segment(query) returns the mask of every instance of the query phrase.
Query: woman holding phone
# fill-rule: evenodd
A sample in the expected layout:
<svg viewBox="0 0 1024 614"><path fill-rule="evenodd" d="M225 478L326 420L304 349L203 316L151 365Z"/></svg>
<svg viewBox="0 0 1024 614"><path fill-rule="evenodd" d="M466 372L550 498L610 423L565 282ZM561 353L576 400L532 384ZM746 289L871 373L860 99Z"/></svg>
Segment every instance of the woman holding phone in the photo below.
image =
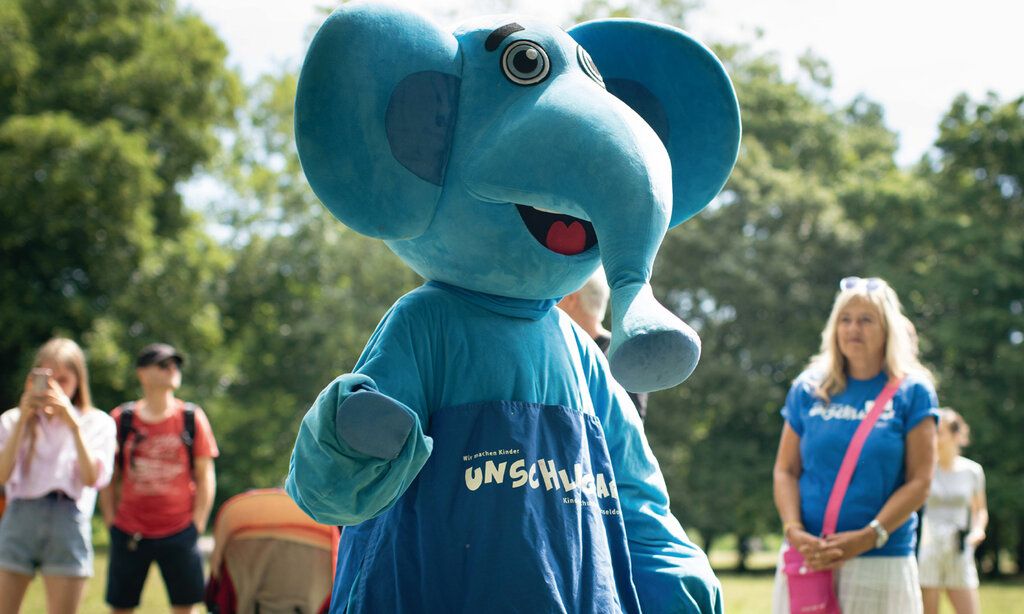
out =
<svg viewBox="0 0 1024 614"><path fill-rule="evenodd" d="M98 490L110 481L116 444L116 425L109 415L92 407L84 353L73 340L56 338L43 345L38 351L18 406L0 415L0 483L5 483L8 504L0 523L0 612L18 612L27 588L38 569L43 579L49 613L72 613L78 610L86 581L94 573L90 523Z"/></svg>

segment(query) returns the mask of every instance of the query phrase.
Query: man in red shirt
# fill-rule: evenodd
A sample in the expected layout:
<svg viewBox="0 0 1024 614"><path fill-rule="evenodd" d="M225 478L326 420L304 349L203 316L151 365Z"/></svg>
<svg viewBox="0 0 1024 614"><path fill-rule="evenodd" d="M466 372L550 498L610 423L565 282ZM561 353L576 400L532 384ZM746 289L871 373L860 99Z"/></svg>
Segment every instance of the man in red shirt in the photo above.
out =
<svg viewBox="0 0 1024 614"><path fill-rule="evenodd" d="M118 494L114 482L100 494L100 504L111 538L106 600L115 614L132 612L137 606L151 563L157 561L175 614L191 614L203 600L204 577L197 539L205 530L215 493L215 476L213 460L219 453L207 417L199 407L175 398L174 393L180 387L183 358L173 347L165 344L151 344L142 350L136 359L136 372L143 389L143 398L117 407L110 413L118 425L119 456L115 480L121 486Z"/></svg>

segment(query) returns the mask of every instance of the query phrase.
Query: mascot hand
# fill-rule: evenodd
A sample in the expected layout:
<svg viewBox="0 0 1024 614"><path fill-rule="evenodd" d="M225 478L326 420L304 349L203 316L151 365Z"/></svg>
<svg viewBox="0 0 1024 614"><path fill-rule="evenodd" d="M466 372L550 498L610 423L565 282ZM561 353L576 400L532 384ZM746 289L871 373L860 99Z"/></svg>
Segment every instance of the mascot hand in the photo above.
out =
<svg viewBox="0 0 1024 614"><path fill-rule="evenodd" d="M391 507L415 478L431 454L433 440L422 433L417 416L408 406L378 391L372 379L363 374L344 374L323 390L303 419L293 453L285 486L288 493L305 512L322 524L354 525L379 515Z"/></svg>
<svg viewBox="0 0 1024 614"><path fill-rule="evenodd" d="M399 456L415 423L415 418L412 411L396 400L373 390L361 389L344 398L336 409L335 426L337 437L356 452L373 458L392 460Z"/></svg>

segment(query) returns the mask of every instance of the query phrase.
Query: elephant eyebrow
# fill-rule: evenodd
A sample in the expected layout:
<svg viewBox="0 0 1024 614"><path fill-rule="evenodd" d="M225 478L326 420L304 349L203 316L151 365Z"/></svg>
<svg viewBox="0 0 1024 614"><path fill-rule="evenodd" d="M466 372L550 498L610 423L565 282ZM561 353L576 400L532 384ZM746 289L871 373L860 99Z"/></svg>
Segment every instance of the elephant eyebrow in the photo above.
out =
<svg viewBox="0 0 1024 614"><path fill-rule="evenodd" d="M513 22L499 27L489 34L485 42L485 49L490 52L494 51L504 39L513 33L526 29L517 23Z"/></svg>

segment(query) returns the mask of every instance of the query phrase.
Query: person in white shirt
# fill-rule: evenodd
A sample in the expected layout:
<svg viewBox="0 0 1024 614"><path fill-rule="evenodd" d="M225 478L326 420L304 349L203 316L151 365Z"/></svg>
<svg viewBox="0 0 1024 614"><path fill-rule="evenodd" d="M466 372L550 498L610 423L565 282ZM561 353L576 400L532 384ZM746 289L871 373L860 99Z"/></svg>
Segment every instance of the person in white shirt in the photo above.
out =
<svg viewBox="0 0 1024 614"><path fill-rule="evenodd" d="M0 521L0 612L18 612L26 591L37 571L43 576L48 612L77 612L87 579L93 575L93 554L90 523L99 489L110 481L116 444L116 425L110 416L92 406L84 353L73 340L57 338L44 344L37 354L18 406L0 415L0 483L4 483L8 504Z"/></svg>
<svg viewBox="0 0 1024 614"><path fill-rule="evenodd" d="M938 614L941 592L946 592L956 614L976 614L981 611L978 590L979 582L974 559L975 548L985 539L988 519L984 472L979 464L960 455L962 449L969 441L969 427L960 414L950 408L941 408L938 435L938 463L924 511L919 560L920 577L925 614Z"/></svg>

